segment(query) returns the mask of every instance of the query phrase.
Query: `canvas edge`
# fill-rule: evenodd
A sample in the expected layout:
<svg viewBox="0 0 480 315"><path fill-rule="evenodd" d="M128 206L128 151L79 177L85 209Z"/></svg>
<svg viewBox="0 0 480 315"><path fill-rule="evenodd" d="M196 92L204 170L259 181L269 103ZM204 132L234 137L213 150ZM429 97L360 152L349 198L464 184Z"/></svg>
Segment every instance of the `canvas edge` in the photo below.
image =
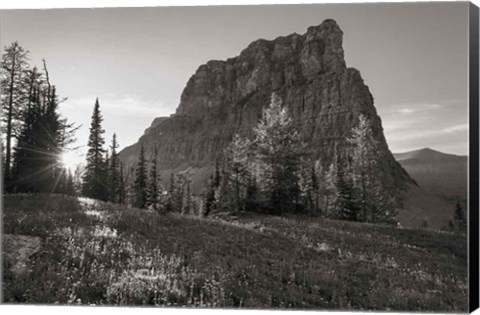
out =
<svg viewBox="0 0 480 315"><path fill-rule="evenodd" d="M472 312L479 307L479 209L479 8L471 2L469 4L469 122L469 202L469 300L469 311Z"/></svg>

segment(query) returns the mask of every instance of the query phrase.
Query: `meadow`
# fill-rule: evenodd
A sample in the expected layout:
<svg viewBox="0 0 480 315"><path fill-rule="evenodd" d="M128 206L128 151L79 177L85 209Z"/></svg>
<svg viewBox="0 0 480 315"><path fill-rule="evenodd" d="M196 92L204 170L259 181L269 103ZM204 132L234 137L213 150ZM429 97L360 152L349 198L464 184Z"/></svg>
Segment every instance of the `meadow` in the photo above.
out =
<svg viewBox="0 0 480 315"><path fill-rule="evenodd" d="M3 235L26 236L40 240L40 248L27 260L25 272L16 272L13 267L16 258L3 252L3 303L109 305L144 305L174 307L270 308L417 311L466 311L468 306L467 257L467 240L465 236L440 231L403 229L386 226L308 217L282 217L241 214L237 216L197 217L171 213L164 214L85 199L56 195L5 195L4 199L3 220ZM3 237L3 248L12 248Z"/></svg>

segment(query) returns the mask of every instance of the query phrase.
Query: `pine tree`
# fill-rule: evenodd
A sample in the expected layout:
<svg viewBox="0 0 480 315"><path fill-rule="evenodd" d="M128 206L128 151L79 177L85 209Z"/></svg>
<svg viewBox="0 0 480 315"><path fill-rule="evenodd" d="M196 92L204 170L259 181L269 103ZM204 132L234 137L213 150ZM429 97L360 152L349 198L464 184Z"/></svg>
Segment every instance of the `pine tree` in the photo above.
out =
<svg viewBox="0 0 480 315"><path fill-rule="evenodd" d="M73 178L74 190L76 195L82 193L82 187L83 169L79 164L75 169L73 174Z"/></svg>
<svg viewBox="0 0 480 315"><path fill-rule="evenodd" d="M24 114L24 124L22 129L18 138L17 144L14 150L14 161L11 174L10 174L15 180L15 188L10 187L10 190L14 190L16 192L39 192L40 186L35 180L39 174L37 174L41 169L40 161L34 158L39 146L35 131L39 126L39 118L42 113L39 93L37 88L35 88L32 98L32 105Z"/></svg>
<svg viewBox="0 0 480 315"><path fill-rule="evenodd" d="M147 205L148 194L147 189L147 180L148 182L145 154L143 144L142 145L140 151L139 159L135 173L134 189L135 195L135 199L134 206L138 208L145 208Z"/></svg>
<svg viewBox="0 0 480 315"><path fill-rule="evenodd" d="M359 116L359 122L357 126L352 129L352 136L346 140L352 144L352 177L355 187L360 191L360 197L358 201L358 205L361 211L360 216L361 221L372 221L372 214L367 203L369 190L372 179L372 174L374 170L375 162L375 142L370 122L363 114Z"/></svg>
<svg viewBox="0 0 480 315"><path fill-rule="evenodd" d="M378 222L395 223L395 219L397 204L396 199L387 192L384 188L379 177L379 167L376 162L378 158L377 156L377 142L374 136L371 121L362 113L359 117L359 122L357 126L352 129L352 136L346 140L352 145L351 156L350 175L355 189L358 193L357 199L357 204L360 210L358 217L360 221Z"/></svg>
<svg viewBox="0 0 480 315"><path fill-rule="evenodd" d="M251 212L255 212L259 210L258 194L258 190L256 178L254 176L250 176L248 180L247 189L246 187L245 206L245 211Z"/></svg>
<svg viewBox="0 0 480 315"><path fill-rule="evenodd" d="M97 97L95 103L92 118L88 143L87 161L83 181L83 194L87 197L95 199L104 200L104 201L108 199L107 170L105 166L105 159L104 161L105 150L103 147L105 143L103 136L104 132L105 132L101 125L103 121L103 118L100 111L100 105Z"/></svg>
<svg viewBox="0 0 480 315"><path fill-rule="evenodd" d="M219 188L222 183L224 183L224 178L222 181L222 171L220 168L220 163L218 159L215 162L215 166L214 173L210 175L207 185L207 190L205 194L204 212L202 213L207 217L211 212L216 210L220 201L217 197ZM225 171L224 174L225 176Z"/></svg>
<svg viewBox="0 0 480 315"><path fill-rule="evenodd" d="M213 178L213 186L217 188L219 187L221 180L221 173L219 161L220 160L216 159L215 166L215 176Z"/></svg>
<svg viewBox="0 0 480 315"><path fill-rule="evenodd" d="M66 194L67 176L67 170L64 168L62 168L58 170L57 179L57 183L56 188L54 192L58 194Z"/></svg>
<svg viewBox="0 0 480 315"><path fill-rule="evenodd" d="M157 168L158 158L158 149L155 147L151 162L150 174L148 192L148 204L155 210L159 210L159 205L160 199L159 188L160 180Z"/></svg>
<svg viewBox="0 0 480 315"><path fill-rule="evenodd" d="M273 93L269 107L264 110L262 119L258 125L254 130L255 134L255 138L254 143L259 160L259 171L258 178L262 187L269 195L268 208L270 212L280 213L291 212L297 212L301 210L300 203L300 192L298 171L299 171L302 146L298 132L295 128L287 111L282 105L280 98Z"/></svg>
<svg viewBox="0 0 480 315"><path fill-rule="evenodd" d="M123 163L120 162L119 165L120 169L119 170L119 191L118 189L119 194L118 196L120 205L121 204L126 204L127 200L126 199L127 194L126 189L127 185L125 177Z"/></svg>
<svg viewBox="0 0 480 315"><path fill-rule="evenodd" d="M319 194L319 178L318 178L316 170L315 165L310 166L310 171L308 175L307 196L307 209L313 214L318 215L319 209L319 200L318 202Z"/></svg>
<svg viewBox="0 0 480 315"><path fill-rule="evenodd" d="M465 213L465 212L460 201L461 200L457 200L455 205L455 209L453 221L454 225L459 232L465 233L467 230L467 219Z"/></svg>
<svg viewBox="0 0 480 315"><path fill-rule="evenodd" d="M344 168L340 167L337 176L337 184L336 184L338 191L337 208L338 206L338 218L340 219L354 221L358 220L359 213L361 209L358 204L358 200L357 193L354 186L352 181L349 177L344 175Z"/></svg>
<svg viewBox="0 0 480 315"><path fill-rule="evenodd" d="M111 155L108 167L109 175L109 200L115 203L121 203L121 199L120 194L121 194L120 169L120 163L118 154L117 150L119 146L116 135L114 132L112 139L112 143L110 147Z"/></svg>
<svg viewBox="0 0 480 315"><path fill-rule="evenodd" d="M72 173L71 170L68 170L67 175L66 182L65 193L68 195L75 196L76 194L75 186L74 182L74 178Z"/></svg>
<svg viewBox="0 0 480 315"><path fill-rule="evenodd" d="M183 171L176 174L175 179L176 179L175 186L176 189L174 195L174 209L178 212L186 214L190 209L191 198L189 190L190 190L191 179L192 175L191 168L187 168L187 169Z"/></svg>
<svg viewBox="0 0 480 315"><path fill-rule="evenodd" d="M18 133L19 124L23 115L23 111L25 104L26 95L23 82L28 69L28 65L27 61L29 52L20 46L17 41L4 48L4 52L2 56L1 81L1 99L2 133L5 137L5 161L4 176L6 189L9 190L11 186L12 148L13 142Z"/></svg>
<svg viewBox="0 0 480 315"><path fill-rule="evenodd" d="M189 180L187 180L186 185L186 192L185 209L184 213L189 214L191 213L191 201L192 203L191 196L191 181Z"/></svg>
<svg viewBox="0 0 480 315"><path fill-rule="evenodd" d="M63 168L60 162L60 156L62 151L68 143L69 139L65 135L65 131L68 127L66 120L61 118L57 111L59 102L56 92L55 86L51 86L47 75L47 80L48 86L35 86L32 92L32 97L27 108L24 113L24 122L20 131L14 154L14 161L12 171L14 182L14 191L19 192L48 192L52 193L61 191L65 176ZM48 73L45 66L45 72Z"/></svg>
<svg viewBox="0 0 480 315"><path fill-rule="evenodd" d="M324 176L325 184L324 205L325 211L327 216L336 216L336 208L339 196L338 185L337 187L338 179L338 165L336 159L329 167Z"/></svg>
<svg viewBox="0 0 480 315"><path fill-rule="evenodd" d="M109 200L111 192L110 191L110 180L109 171L110 161L110 157L108 149L105 152L104 164L105 176L105 181L107 188L107 192L108 192L107 196L107 200Z"/></svg>
<svg viewBox="0 0 480 315"><path fill-rule="evenodd" d="M176 190L175 181L175 175L173 172L170 174L170 178L169 187L167 191L167 196L165 206L165 211L168 212L172 212L174 207L174 195Z"/></svg>
<svg viewBox="0 0 480 315"><path fill-rule="evenodd" d="M319 159L314 163L313 170L316 180L314 184L314 189L315 191L314 196L314 200L316 212L320 215L325 215L324 210L326 211L327 210L322 208L321 198L326 191L326 181L324 177L323 176L324 173L323 166L320 159Z"/></svg>
<svg viewBox="0 0 480 315"><path fill-rule="evenodd" d="M249 177L251 165L250 160L251 142L247 139L242 139L236 134L229 146L225 149L223 159L221 172L219 172L219 163L217 159L214 181L213 186L218 192L217 207L230 212L235 212L243 210L245 206L245 195Z"/></svg>
<svg viewBox="0 0 480 315"><path fill-rule="evenodd" d="M216 208L216 199L215 197L218 186L216 185L215 176L211 175L208 182L206 195L205 196L205 204L204 215L207 216Z"/></svg>

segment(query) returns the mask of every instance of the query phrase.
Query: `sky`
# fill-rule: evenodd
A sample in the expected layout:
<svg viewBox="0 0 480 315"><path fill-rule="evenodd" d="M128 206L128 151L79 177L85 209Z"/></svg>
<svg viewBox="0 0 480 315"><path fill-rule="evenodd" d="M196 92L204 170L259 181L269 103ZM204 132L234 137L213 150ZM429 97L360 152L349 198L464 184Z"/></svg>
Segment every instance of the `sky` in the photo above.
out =
<svg viewBox="0 0 480 315"><path fill-rule="evenodd" d="M103 116L107 144L115 131L122 148L136 142L155 117L171 115L178 105L182 91L190 77L201 64L213 59L223 60L237 55L253 41L260 38L271 39L296 32L303 35L309 26L321 24L327 18L334 18L344 32L343 42L347 66L357 68L361 73L375 100L375 105L382 120L386 138L391 151L396 153L428 147L449 153L468 154L468 2L450 3L328 4L292 5L128 8L28 10L1 10L0 15L0 43L2 47L16 41L30 51L31 63L40 66L42 58L46 59L51 80L57 87L58 94L69 99L60 106L60 112L72 122L82 125L77 134L77 146L82 147L69 159L81 161L85 152L93 106L98 96Z"/></svg>

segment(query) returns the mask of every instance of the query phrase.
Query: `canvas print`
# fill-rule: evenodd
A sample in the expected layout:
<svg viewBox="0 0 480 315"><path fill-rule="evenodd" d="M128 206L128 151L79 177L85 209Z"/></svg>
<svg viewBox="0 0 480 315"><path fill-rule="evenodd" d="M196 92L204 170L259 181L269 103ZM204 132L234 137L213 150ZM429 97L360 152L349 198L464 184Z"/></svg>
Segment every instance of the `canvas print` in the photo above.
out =
<svg viewBox="0 0 480 315"><path fill-rule="evenodd" d="M281 309L465 312L469 309L468 242L469 78L469 14L479 9L467 2L439 3L406 3L219 6L18 10L1 10L1 51L2 237L2 302L13 304L87 305Z"/></svg>

